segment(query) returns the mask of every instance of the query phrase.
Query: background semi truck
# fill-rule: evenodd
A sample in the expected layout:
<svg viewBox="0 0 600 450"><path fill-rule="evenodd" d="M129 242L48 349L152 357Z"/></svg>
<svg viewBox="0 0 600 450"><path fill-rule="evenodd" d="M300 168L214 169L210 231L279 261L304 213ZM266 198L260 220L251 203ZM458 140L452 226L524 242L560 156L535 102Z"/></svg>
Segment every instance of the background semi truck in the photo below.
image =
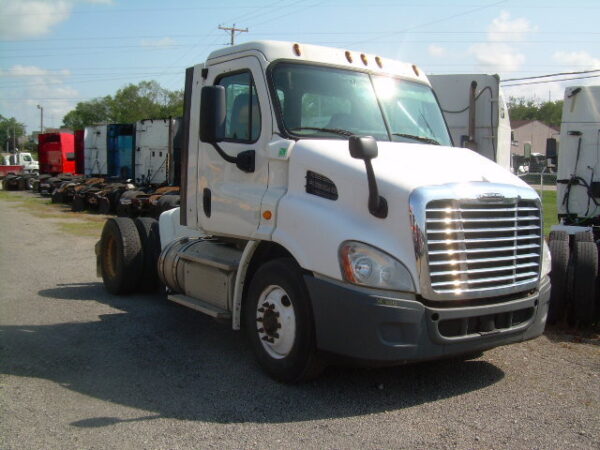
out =
<svg viewBox="0 0 600 450"><path fill-rule="evenodd" d="M248 43L213 52L205 63L187 69L184 102L181 207L162 214L159 220L119 218L107 220L97 246L98 268L107 290L115 295L158 288L160 278L170 300L228 322L234 330L244 329L260 365L275 379L299 382L316 375L332 355L369 364L394 364L468 354L538 336L543 332L548 308L550 257L542 235L542 213L539 197L529 186L490 160L470 150L455 147L427 77L417 66L358 52L294 43L265 41Z"/></svg>
<svg viewBox="0 0 600 450"><path fill-rule="evenodd" d="M504 95L500 85L500 79L498 75L479 74L443 74L441 75L429 75L428 78L438 98L443 113L455 145L471 149L497 163L507 170L511 170L511 130L509 114Z"/></svg>
<svg viewBox="0 0 600 450"><path fill-rule="evenodd" d="M56 175L62 173L75 173L76 166L75 161L74 134L70 133L60 133L46 133L38 135L38 150L40 169L40 174L45 174Z"/></svg>
<svg viewBox="0 0 600 450"><path fill-rule="evenodd" d="M557 201L559 225L553 226L549 239L549 245L552 252L552 272L553 288L549 319L551 323L566 318L571 322L587 325L600 321L600 290L598 286L598 242L600 238L600 86L576 86L565 89L560 135L560 148L558 152L557 193ZM556 142L551 139L547 151L547 157L556 161Z"/></svg>

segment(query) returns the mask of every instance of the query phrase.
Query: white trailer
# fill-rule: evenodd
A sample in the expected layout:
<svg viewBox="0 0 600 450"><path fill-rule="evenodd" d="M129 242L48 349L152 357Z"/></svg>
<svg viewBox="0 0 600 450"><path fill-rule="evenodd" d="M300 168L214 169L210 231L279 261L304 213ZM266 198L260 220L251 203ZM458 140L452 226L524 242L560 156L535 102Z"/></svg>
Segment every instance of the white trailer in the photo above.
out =
<svg viewBox="0 0 600 450"><path fill-rule="evenodd" d="M179 122L178 119L147 119L136 122L135 131L136 135L134 161L135 159L135 181L139 184L154 184L158 185L166 183L172 183L169 174L171 167L174 163L173 153L174 149L174 138L177 132Z"/></svg>
<svg viewBox="0 0 600 450"><path fill-rule="evenodd" d="M562 114L560 136L560 148L558 153L557 190L557 204L559 225L552 227L549 243L553 258L552 269L553 288L550 309L549 321L557 321L565 318L571 322L587 325L600 321L600 290L598 286L598 242L600 238L600 86L576 86L566 88ZM556 143L547 149L547 157L556 160Z"/></svg>
<svg viewBox="0 0 600 450"><path fill-rule="evenodd" d="M478 74L447 74L442 75L429 75L428 77L439 101L447 123L455 146L469 148L499 164L507 170L511 170L511 130L508 110L498 75Z"/></svg>
<svg viewBox="0 0 600 450"><path fill-rule="evenodd" d="M85 127L84 134L84 168L85 176L104 176L108 174L107 145L107 125L95 125L91 126Z"/></svg>
<svg viewBox="0 0 600 450"><path fill-rule="evenodd" d="M550 292L550 259L542 234L542 209L537 193L513 174L471 150L454 147L427 77L417 66L355 51L284 42L260 41L225 48L211 53L206 62L187 69L184 102L181 208L162 213L157 224L150 219L109 218L97 247L99 270L108 291L117 295L155 286L158 276L168 288L168 299L228 322L234 330L244 329L260 365L274 378L292 383L315 376L333 353L369 364L395 364L467 354L540 336L544 329Z"/></svg>

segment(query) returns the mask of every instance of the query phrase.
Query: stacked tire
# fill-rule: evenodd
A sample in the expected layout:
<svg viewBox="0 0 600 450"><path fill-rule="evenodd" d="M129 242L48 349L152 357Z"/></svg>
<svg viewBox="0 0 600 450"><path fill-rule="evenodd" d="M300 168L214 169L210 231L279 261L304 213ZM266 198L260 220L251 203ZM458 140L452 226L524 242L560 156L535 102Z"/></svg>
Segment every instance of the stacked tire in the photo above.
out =
<svg viewBox="0 0 600 450"><path fill-rule="evenodd" d="M591 231L579 232L571 236L566 231L554 231L550 233L548 244L552 258L551 280L552 284L551 296L548 315L548 323L552 324L565 321L571 325L586 327L598 321L600 312L599 263L599 254L598 245Z"/></svg>

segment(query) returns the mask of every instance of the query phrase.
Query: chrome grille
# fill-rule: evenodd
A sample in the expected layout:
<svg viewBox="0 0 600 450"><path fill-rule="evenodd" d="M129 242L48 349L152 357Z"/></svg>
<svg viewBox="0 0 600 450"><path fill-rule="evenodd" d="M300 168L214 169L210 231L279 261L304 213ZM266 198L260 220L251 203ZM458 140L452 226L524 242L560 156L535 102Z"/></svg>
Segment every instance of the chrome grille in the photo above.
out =
<svg viewBox="0 0 600 450"><path fill-rule="evenodd" d="M462 200L433 200L426 203L425 218L425 228L427 263L431 290L439 296L462 296L471 297L475 294L495 295L491 291L526 289L538 280L541 262L541 249L542 227L541 212L537 199L502 198L498 203L474 199Z"/></svg>

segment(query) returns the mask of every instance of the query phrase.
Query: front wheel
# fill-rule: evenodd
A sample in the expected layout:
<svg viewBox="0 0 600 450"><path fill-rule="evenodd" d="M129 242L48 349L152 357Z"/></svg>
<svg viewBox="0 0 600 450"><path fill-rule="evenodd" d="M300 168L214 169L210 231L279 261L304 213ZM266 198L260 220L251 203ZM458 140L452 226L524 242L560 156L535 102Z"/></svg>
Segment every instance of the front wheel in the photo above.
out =
<svg viewBox="0 0 600 450"><path fill-rule="evenodd" d="M247 334L259 363L266 372L275 379L286 382L300 382L316 377L323 368L317 354L314 324L309 296L299 267L291 258L280 258L267 263L258 269L251 282L244 311L244 322Z"/></svg>

